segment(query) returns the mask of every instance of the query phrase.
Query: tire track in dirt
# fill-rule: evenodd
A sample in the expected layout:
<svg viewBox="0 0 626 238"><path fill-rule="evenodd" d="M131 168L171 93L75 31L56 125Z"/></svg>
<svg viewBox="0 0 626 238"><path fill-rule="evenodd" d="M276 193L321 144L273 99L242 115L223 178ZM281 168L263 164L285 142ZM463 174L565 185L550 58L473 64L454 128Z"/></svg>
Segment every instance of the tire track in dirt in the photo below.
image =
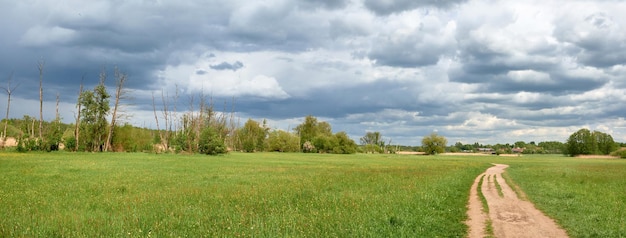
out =
<svg viewBox="0 0 626 238"><path fill-rule="evenodd" d="M468 237L473 238L488 236L485 231L489 220L493 229L493 233L495 237L568 237L566 232L562 229L550 218L534 207L532 203L519 199L513 190L508 185L502 177L502 174L509 165L499 164L494 164L492 168L487 169L485 173L479 175L475 180L471 188L468 209L468 219L466 223L469 227ZM483 179L482 186L480 190L487 201L489 213L485 215L478 192L478 185L481 179ZM499 193L497 186L501 188Z"/></svg>

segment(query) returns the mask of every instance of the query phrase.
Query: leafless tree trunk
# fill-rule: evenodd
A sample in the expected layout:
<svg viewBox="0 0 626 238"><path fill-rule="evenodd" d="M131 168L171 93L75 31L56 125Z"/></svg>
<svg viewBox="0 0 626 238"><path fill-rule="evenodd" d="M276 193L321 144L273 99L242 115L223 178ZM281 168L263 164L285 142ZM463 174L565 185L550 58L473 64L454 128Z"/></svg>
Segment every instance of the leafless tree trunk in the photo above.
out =
<svg viewBox="0 0 626 238"><path fill-rule="evenodd" d="M123 73L122 74L116 66L115 71L116 72L114 72L116 80L116 88L114 108L113 110L109 132L108 132L104 150L105 152L109 150L111 146L111 141L113 132L116 125L116 121L118 117L118 108L120 100L121 99L123 99L125 91L124 92L123 86L127 79L127 75Z"/></svg>
<svg viewBox="0 0 626 238"><path fill-rule="evenodd" d="M3 141L2 145L4 145L6 141L7 137L7 132L8 120L10 109L11 96L13 92L19 85L19 84L12 87L11 84L13 73L11 73L7 81L7 87L0 87L0 88L4 89L7 94L8 97L7 102L7 106L5 120L4 130L2 135Z"/></svg>
<svg viewBox="0 0 626 238"><path fill-rule="evenodd" d="M190 104L190 110L189 117L185 119L187 120L187 125L188 129L186 130L187 136L187 143L188 151L197 151L197 139L194 137L193 141L190 137L193 132L195 136L196 126L197 122L195 121L194 116L195 109L194 107L195 95L192 94L189 99L190 101L189 106Z"/></svg>
<svg viewBox="0 0 626 238"><path fill-rule="evenodd" d="M43 75L43 71L45 64L45 60L44 62L43 59L38 62L39 78L39 84L40 108L39 113L40 111L39 124L39 137L40 143L43 138L43 133L42 135L43 129L43 90L42 85Z"/></svg>
<svg viewBox="0 0 626 238"><path fill-rule="evenodd" d="M81 81L79 92L79 95L77 101L77 115L76 119L74 135L75 135L75 151L78 151L79 145L79 138L80 126L81 112L82 106L80 102L81 97L83 93L83 87L84 75Z"/></svg>
<svg viewBox="0 0 626 238"><path fill-rule="evenodd" d="M174 112L172 116L173 116L174 132L176 132L177 135L179 131L179 122L178 120L179 118L177 110L177 106L179 97L179 89L178 84L175 84L175 94L173 106L174 106Z"/></svg>
<svg viewBox="0 0 626 238"><path fill-rule="evenodd" d="M32 121L31 132L31 136L29 137L34 138L35 136L35 122L36 120L33 116Z"/></svg>
<svg viewBox="0 0 626 238"><path fill-rule="evenodd" d="M57 91L56 98L56 108L55 121L59 122L60 121L59 106L59 94Z"/></svg>
<svg viewBox="0 0 626 238"><path fill-rule="evenodd" d="M154 98L154 94L153 92L152 97L153 110L154 114L157 128L158 134L159 132L159 137L161 140L161 144L166 152L168 150L167 145L167 141L162 132L160 129L159 122L156 110L155 100Z"/></svg>
<svg viewBox="0 0 626 238"><path fill-rule="evenodd" d="M169 140L172 129L171 120L171 113L169 110L169 95L164 94L163 90L161 91L162 103L162 111L164 119L165 126L164 135L165 140L163 141L164 143L164 147L166 151L169 151Z"/></svg>
<svg viewBox="0 0 626 238"><path fill-rule="evenodd" d="M237 138L236 130L237 126L235 123L235 98L234 96L232 97L231 108L230 116L229 125L230 132L229 130L230 137L229 135L230 140L230 144L231 148L233 151L237 151L237 146L236 144Z"/></svg>

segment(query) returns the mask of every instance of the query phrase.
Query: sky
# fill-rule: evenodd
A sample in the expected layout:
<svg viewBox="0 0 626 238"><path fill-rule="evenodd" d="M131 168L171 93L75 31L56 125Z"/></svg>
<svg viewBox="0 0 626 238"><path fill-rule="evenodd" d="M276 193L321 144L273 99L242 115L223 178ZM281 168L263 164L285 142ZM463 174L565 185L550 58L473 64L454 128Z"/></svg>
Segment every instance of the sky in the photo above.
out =
<svg viewBox="0 0 626 238"><path fill-rule="evenodd" d="M190 99L202 94L212 97L217 110L235 111L242 123L249 118L260 121L266 118L270 128L288 130L300 124L308 114L331 124L334 132L345 131L356 141L367 132L377 131L394 144L420 145L423 137L433 132L446 137L449 143L511 144L517 141L566 141L569 135L582 128L610 133L616 141L626 142L626 16L626 2L607 0L500 1L494 0L260 0L192 0L82 1L0 0L0 86L7 87L8 78L17 87L12 94L10 118L39 117L39 79L38 62L43 62L44 119L51 120L55 117L55 101L59 94L61 118L66 122L74 121L79 86L82 80L87 90L93 88L102 69L108 73L107 85L111 93L115 84L112 71L115 66L128 75L127 87L132 98L123 102L130 117L125 121L137 126L155 128L151 95L174 97L178 88L179 112L188 109ZM6 113L7 94L0 94L0 112Z"/></svg>

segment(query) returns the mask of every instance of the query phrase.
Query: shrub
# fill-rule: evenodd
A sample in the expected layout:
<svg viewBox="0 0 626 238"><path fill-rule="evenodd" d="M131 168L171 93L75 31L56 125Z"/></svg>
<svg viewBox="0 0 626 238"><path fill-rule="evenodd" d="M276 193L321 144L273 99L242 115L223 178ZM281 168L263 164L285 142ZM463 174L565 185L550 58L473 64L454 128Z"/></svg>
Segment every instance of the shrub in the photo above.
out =
<svg viewBox="0 0 626 238"><path fill-rule="evenodd" d="M310 141L306 141L303 145L303 152L306 153L315 153L317 152L316 148Z"/></svg>
<svg viewBox="0 0 626 238"><path fill-rule="evenodd" d="M215 130L211 127L205 127L201 133L200 142L199 140L200 148L199 147L200 153L210 155L215 155L227 153L227 150L223 139L220 138Z"/></svg>
<svg viewBox="0 0 626 238"><path fill-rule="evenodd" d="M615 151L610 154L612 156L618 156L623 159L626 159L626 149L622 148L622 149Z"/></svg>

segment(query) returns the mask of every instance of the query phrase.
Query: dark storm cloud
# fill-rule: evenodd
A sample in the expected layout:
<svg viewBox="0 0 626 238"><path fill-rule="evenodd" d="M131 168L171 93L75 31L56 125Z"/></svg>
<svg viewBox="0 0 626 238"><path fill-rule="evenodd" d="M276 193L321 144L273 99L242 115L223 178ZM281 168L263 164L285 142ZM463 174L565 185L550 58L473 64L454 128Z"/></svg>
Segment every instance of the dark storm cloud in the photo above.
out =
<svg viewBox="0 0 626 238"><path fill-rule="evenodd" d="M260 107L250 105L249 112L256 116L267 114L267 111L272 111L272 116L283 117L302 117L308 115L313 115L332 118L341 117L355 113L364 113L381 110L385 108L398 107L407 108L415 108L423 106L415 103L415 98L408 95L406 88L401 86L407 84L388 81L378 81L373 83L353 85L344 85L332 88L327 88L323 90L316 90L307 95L303 95L293 100L267 103Z"/></svg>
<svg viewBox="0 0 626 238"><path fill-rule="evenodd" d="M396 12L400 12L410 10L421 7L430 7L445 8L461 3L466 2L466 0L452 0L448 1L434 0L392 0L388 1L372 0L365 0L364 3L367 8L372 11L379 15L386 15L391 14Z"/></svg>
<svg viewBox="0 0 626 238"><path fill-rule="evenodd" d="M232 64L227 62L223 62L219 64L215 65L212 65L208 66L212 69L217 70L229 70L236 71L244 67L243 63L239 62L241 61L237 61L233 63Z"/></svg>
<svg viewBox="0 0 626 238"><path fill-rule="evenodd" d="M33 92L32 88L38 85L38 73L35 66L38 60L43 59L46 63L44 74L44 89L47 95L54 94L49 85L55 85L62 95L73 95L84 75L86 88L98 82L98 73L104 68L111 70L115 65L129 75L128 87L142 89L153 88L157 77L154 72L163 68L168 62L163 59L171 56L173 52L186 47L189 43L201 38L208 33L189 27L182 27L207 18L206 15L217 16L221 15L219 9L213 8L215 12L209 9L191 8L182 16L172 17L175 13L176 6L160 5L150 5L140 6L130 3L118 5L117 11L108 12L111 8L106 7L90 12L91 6L78 4L73 12L63 12L63 8L47 11L41 11L40 17L46 19L30 25L20 19L39 11L47 6L31 6L31 14L17 9L3 15L13 18L14 24L7 25L11 32L6 32L13 37L7 38L0 51L12 55L8 64L2 64L0 70L12 68L19 72L28 87L24 92ZM29 93L25 98L31 98L33 93ZM210 19L205 27L210 28ZM125 14L132 9L133 14ZM98 14L105 11L110 14ZM10 27L22 24L21 27ZM9 59L2 56L3 61Z"/></svg>

